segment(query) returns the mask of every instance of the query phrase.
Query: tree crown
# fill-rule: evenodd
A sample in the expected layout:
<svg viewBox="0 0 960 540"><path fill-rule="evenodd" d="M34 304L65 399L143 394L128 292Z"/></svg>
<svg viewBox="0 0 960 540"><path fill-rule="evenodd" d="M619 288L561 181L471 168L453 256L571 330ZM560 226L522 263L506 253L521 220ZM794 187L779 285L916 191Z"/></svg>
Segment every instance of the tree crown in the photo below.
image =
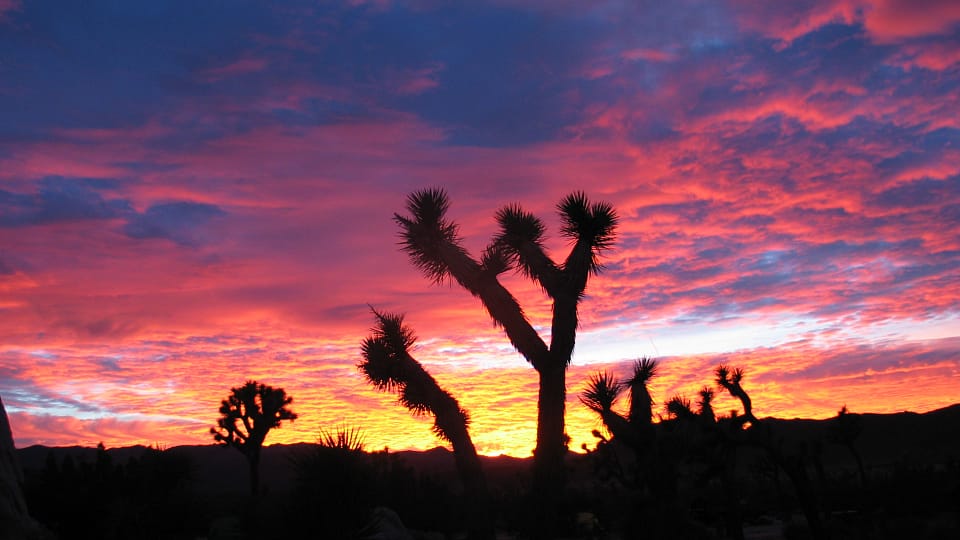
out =
<svg viewBox="0 0 960 540"><path fill-rule="evenodd" d="M275 388L249 379L243 386L231 389L231 394L221 402L219 410L221 416L217 422L217 427L210 430L216 442L246 451L262 446L268 432L272 429L280 426L282 420L293 421L298 415L287 407L294 401L282 388Z"/></svg>

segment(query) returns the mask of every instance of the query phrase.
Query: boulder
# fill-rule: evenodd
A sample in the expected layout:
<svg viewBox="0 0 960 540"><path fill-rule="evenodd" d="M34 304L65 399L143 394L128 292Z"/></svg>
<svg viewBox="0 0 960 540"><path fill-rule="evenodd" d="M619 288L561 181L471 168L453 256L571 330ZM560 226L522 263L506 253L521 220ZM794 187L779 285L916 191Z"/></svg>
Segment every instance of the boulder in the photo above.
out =
<svg viewBox="0 0 960 540"><path fill-rule="evenodd" d="M44 537L41 530L34 520L29 516L21 486L23 479L17 461L12 433L2 400L0 398L0 538L12 540L31 539Z"/></svg>

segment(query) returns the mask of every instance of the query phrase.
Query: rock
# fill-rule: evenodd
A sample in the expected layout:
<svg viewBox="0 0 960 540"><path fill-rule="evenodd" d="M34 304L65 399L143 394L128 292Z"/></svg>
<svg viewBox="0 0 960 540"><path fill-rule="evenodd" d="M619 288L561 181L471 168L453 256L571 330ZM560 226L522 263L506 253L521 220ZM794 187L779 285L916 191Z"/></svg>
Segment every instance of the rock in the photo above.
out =
<svg viewBox="0 0 960 540"><path fill-rule="evenodd" d="M46 536L35 521L29 516L21 486L23 479L17 462L12 433L2 400L0 398L0 538L6 540L37 539Z"/></svg>
<svg viewBox="0 0 960 540"><path fill-rule="evenodd" d="M383 507L378 507L373 510L369 524L365 529L365 534L362 536L363 540L414 540L413 536L406 528L403 524L400 518L393 510Z"/></svg>

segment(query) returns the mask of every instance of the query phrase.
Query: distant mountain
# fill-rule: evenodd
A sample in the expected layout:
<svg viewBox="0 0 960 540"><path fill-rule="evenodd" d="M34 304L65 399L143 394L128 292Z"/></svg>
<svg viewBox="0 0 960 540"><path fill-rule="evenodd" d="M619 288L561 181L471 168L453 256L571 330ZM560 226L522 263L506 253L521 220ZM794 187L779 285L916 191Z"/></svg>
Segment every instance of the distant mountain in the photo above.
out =
<svg viewBox="0 0 960 540"><path fill-rule="evenodd" d="M855 443L869 469L889 467L899 462L932 466L960 460L960 404L922 414L907 412L892 414L862 414L862 431ZM194 469L193 477L199 490L209 492L242 492L247 489L247 470L243 456L234 449L211 445L171 447L168 451L188 458ZM768 421L785 440L820 441L824 465L829 469L852 469L855 465L846 449L828 442L825 437L830 420L780 419L769 418ZM261 466L261 476L266 489L284 491L291 488L295 473L294 460L315 447L311 443L288 444L264 447ZM439 480L457 482L453 453L439 446L429 451L403 451L391 453L418 473L434 476ZM50 456L60 464L67 455L77 463L93 463L96 455L96 448L31 446L17 451L21 468L25 471L41 471ZM530 459L506 456L490 457L483 456L482 460L491 485L524 484L529 470ZM142 455L150 449L142 446L107 449L114 463L123 464ZM583 469L583 455L572 453L569 460L574 469Z"/></svg>

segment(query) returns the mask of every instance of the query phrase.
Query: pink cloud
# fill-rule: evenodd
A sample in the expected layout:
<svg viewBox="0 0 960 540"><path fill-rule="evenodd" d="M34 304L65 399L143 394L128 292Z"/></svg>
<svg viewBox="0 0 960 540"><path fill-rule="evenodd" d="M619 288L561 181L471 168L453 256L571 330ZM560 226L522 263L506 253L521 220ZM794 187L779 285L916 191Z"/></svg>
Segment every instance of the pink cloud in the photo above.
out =
<svg viewBox="0 0 960 540"><path fill-rule="evenodd" d="M640 48L636 48L623 51L621 57L629 61L645 60L651 62L667 62L675 59L677 57L672 53L658 49Z"/></svg>
<svg viewBox="0 0 960 540"><path fill-rule="evenodd" d="M901 64L907 67L918 67L938 71L943 71L960 62L960 44L948 42L946 43L932 43L904 46L900 54L896 58Z"/></svg>
<svg viewBox="0 0 960 540"><path fill-rule="evenodd" d="M889 43L917 37L947 34L957 30L960 20L960 4L951 0L876 0L863 8L865 13L865 25L871 36L879 42Z"/></svg>
<svg viewBox="0 0 960 540"><path fill-rule="evenodd" d="M265 58L243 57L225 65L213 67L203 70L199 74L203 80L210 83L219 81L225 79L259 72L264 70L269 65Z"/></svg>
<svg viewBox="0 0 960 540"><path fill-rule="evenodd" d="M417 95L426 92L439 86L438 76L443 71L444 66L438 63L424 68L401 74L396 76L397 81L389 85L394 87L396 92L402 95Z"/></svg>
<svg viewBox="0 0 960 540"><path fill-rule="evenodd" d="M4 21L9 13L20 10L22 6L21 0L0 0L0 22Z"/></svg>
<svg viewBox="0 0 960 540"><path fill-rule="evenodd" d="M954 30L960 19L960 7L951 0L810 0L786 3L772 3L753 0L736 0L738 20L746 28L784 41L788 43L825 25L833 23L851 24L862 23L871 39L879 43L893 43L914 38L947 34Z"/></svg>
<svg viewBox="0 0 960 540"><path fill-rule="evenodd" d="M855 0L807 0L784 3L772 3L761 0L736 0L732 2L739 23L746 29L779 39L789 43L797 38L828 24L835 23L851 24L859 19L863 2Z"/></svg>

